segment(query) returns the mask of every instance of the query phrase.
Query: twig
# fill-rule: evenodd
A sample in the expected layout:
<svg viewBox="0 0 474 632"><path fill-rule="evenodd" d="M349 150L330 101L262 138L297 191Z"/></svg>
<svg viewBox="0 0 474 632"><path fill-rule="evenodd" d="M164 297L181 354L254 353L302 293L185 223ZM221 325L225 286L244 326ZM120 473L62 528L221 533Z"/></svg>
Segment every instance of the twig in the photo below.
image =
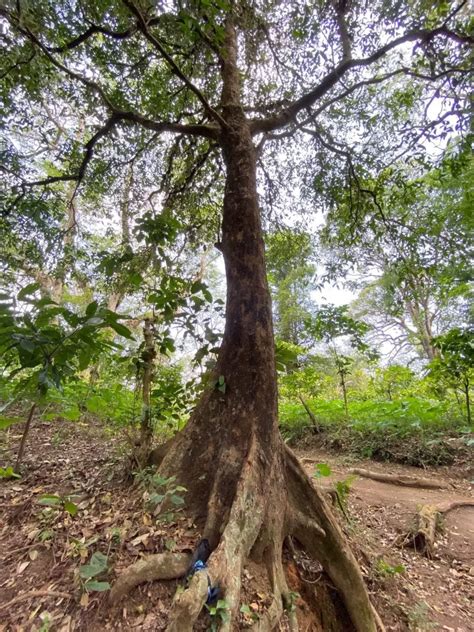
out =
<svg viewBox="0 0 474 632"><path fill-rule="evenodd" d="M5 603L0 605L0 611L8 608L20 602L31 598L40 597L60 597L70 599L72 598L71 594L60 591L52 590L36 590L20 595Z"/></svg>

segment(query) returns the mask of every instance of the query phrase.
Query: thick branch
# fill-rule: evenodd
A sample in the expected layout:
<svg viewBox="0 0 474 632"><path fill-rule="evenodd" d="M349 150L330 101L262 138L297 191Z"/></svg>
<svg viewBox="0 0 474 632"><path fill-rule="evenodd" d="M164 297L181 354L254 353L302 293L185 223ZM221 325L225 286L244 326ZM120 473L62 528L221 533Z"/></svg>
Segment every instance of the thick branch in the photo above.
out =
<svg viewBox="0 0 474 632"><path fill-rule="evenodd" d="M349 3L344 0L334 0L333 4L336 15L336 20L340 37L342 50L342 61L346 61L350 60L352 56L351 47L351 38L348 29L346 19L346 14L348 10Z"/></svg>
<svg viewBox="0 0 474 632"><path fill-rule="evenodd" d="M420 477L415 477L404 475L392 475L380 472L371 471L360 468L352 468L349 473L369 479L400 486L434 489L449 489L450 487L449 483L442 481Z"/></svg>
<svg viewBox="0 0 474 632"><path fill-rule="evenodd" d="M397 38L383 46L369 56L361 59L344 59L331 71L327 74L315 88L301 97L275 116L253 120L251 124L252 134L267 132L284 127L295 120L299 112L304 109L309 108L319 99L323 96L350 70L369 66L383 57L392 50L408 42L419 41L428 42L438 36L443 36L463 44L474 44L474 38L470 36L456 33L443 26L436 29L430 30L422 29L411 31Z"/></svg>
<svg viewBox="0 0 474 632"><path fill-rule="evenodd" d="M76 48L96 34L102 34L117 40L122 40L132 36L137 30L136 26L131 27L123 31L112 31L104 27L97 25L91 25L88 29L62 46L52 47L47 47L47 50L53 53L62 53Z"/></svg>
<svg viewBox="0 0 474 632"><path fill-rule="evenodd" d="M117 124L121 121L132 122L159 133L167 131L184 134L193 135L199 135L211 138L217 138L217 128L207 125L184 125L171 122L164 122L154 121L136 113L123 111L115 111L103 126L94 135L85 146L84 155L79 170L75 173L61 175L23 183L23 187L44 186L58 182L75 181L79 184L82 182L87 168L93 157L95 147L100 139L108 135Z"/></svg>

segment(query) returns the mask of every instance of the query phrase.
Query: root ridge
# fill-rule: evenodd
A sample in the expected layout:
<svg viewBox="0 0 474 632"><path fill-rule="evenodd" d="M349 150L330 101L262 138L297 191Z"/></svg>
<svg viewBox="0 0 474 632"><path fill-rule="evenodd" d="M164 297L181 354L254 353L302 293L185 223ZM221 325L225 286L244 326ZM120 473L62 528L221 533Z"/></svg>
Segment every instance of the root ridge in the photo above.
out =
<svg viewBox="0 0 474 632"><path fill-rule="evenodd" d="M267 632L275 628L286 610L291 631L298 631L297 614L294 607L283 567L283 543L288 536L294 536L309 555L320 563L344 601L349 616L358 632L374 632L385 629L370 601L359 567L334 516L321 491L315 488L294 453L280 441L275 450L275 457L270 463L259 447L259 442L255 436L250 439L245 457L234 450L228 454L236 459L231 467L236 469L240 458L240 474L229 503L222 486L214 483L220 472L215 470L210 477L211 488L207 495L207 519L202 536L210 541L212 549L205 569L194 574L186 590L179 589L173 601L167 632L191 632L196 621L208 597L208 585L218 586L227 605L229 617L220 624L220 632L230 632L240 605L241 577L245 564L250 557L258 562L264 562L272 592L270 605L252 629ZM157 579L173 579L185 575L191 561L191 555L162 553L137 562L120 576L112 589L110 597L112 603L117 603L128 592L140 583ZM225 460L219 459L219 469ZM173 456L168 454L167 461Z"/></svg>

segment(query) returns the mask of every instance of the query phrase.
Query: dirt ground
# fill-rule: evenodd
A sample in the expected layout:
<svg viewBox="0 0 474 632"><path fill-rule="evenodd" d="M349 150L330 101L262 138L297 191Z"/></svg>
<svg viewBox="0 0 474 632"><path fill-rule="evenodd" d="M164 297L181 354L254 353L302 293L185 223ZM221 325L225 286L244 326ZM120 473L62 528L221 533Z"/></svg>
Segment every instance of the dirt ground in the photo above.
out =
<svg viewBox="0 0 474 632"><path fill-rule="evenodd" d="M108 568L100 579L111 582L131 563L150 553L165 551L192 551L199 536L196 528L183 512L177 512L171 522L162 522L149 512L143 501L143 490L124 476L127 446L121 438L96 425L57 421L50 423L35 422L27 445L23 479L0 481L0 632L49 632L119 630L156 631L165 630L171 600L179 582L150 583L137 588L113 611L108 607L107 592L88 592L79 576L79 567L90 561L94 552L101 551L107 558ZM333 489L336 482L346 480L352 467L358 467L388 473L427 477L449 483L449 488L440 490L403 487L358 477L351 481L345 515L337 508L342 528L353 542L374 601L389 631L443 630L447 632L474 632L474 507L463 507L447 513L431 561L411 548L402 548L396 544L397 537L410 527L418 505L440 503L457 499L474 501L474 488L464 468L432 468L425 470L391 464L355 461L348 457L322 453L313 447L297 450L309 474L313 474L318 463L329 464L331 475L314 480L325 489ZM268 603L265 578L250 564L244 573L243 592L248 611L241 614L237 629L245 631ZM0 446L0 465L10 464L19 440L19 426L13 426ZM38 501L46 493L70 498L79 508L73 517L61 506L51 509L41 505ZM296 596L296 604L301 612L300 631L309 632L317 628L303 615L307 602ZM307 580L298 564L288 560L287 572L291 586L293 576L298 575L297 587ZM211 629L211 618L204 612L201 621L202 630ZM316 574L313 582L326 581Z"/></svg>

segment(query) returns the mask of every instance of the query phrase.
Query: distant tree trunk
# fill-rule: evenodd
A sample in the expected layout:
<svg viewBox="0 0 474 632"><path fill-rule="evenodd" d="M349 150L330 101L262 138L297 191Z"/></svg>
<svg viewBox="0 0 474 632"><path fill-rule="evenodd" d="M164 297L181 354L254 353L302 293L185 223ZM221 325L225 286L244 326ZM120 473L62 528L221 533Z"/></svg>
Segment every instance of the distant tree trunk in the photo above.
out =
<svg viewBox="0 0 474 632"><path fill-rule="evenodd" d="M34 413L38 404L36 402L32 404L29 412L25 426L21 440L14 469L15 472L19 472L20 469L26 443Z"/></svg>
<svg viewBox="0 0 474 632"><path fill-rule="evenodd" d="M344 407L346 419L348 419L349 415L348 406L347 389L345 379L345 373L342 371L339 372L341 388L343 396Z"/></svg>
<svg viewBox="0 0 474 632"><path fill-rule="evenodd" d="M470 388L469 379L466 377L464 380L464 391L466 404L467 418L467 419L468 424L471 428L472 424L471 408L470 403Z"/></svg>
<svg viewBox="0 0 474 632"><path fill-rule="evenodd" d="M153 430L151 410L151 392L154 370L154 364L156 356L154 329L153 321L145 317L143 330L144 342L143 350L141 354L142 384L142 409L140 429L140 448L144 455L143 459L139 459L142 462L146 461L153 437Z"/></svg>
<svg viewBox="0 0 474 632"><path fill-rule="evenodd" d="M312 423L314 430L314 432L318 433L322 431L319 424L314 414L309 407L307 403L301 395L298 396L302 404Z"/></svg>

